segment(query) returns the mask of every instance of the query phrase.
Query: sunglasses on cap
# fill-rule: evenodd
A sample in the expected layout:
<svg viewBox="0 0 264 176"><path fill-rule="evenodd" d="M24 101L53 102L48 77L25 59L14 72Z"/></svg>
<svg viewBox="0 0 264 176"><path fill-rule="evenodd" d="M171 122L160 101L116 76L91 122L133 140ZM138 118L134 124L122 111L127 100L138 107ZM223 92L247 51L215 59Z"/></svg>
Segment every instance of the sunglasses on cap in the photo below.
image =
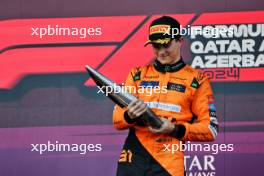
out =
<svg viewBox="0 0 264 176"><path fill-rule="evenodd" d="M171 40L170 42L166 44L152 43L152 45L155 49L159 49L164 48L166 49L170 47L171 43Z"/></svg>

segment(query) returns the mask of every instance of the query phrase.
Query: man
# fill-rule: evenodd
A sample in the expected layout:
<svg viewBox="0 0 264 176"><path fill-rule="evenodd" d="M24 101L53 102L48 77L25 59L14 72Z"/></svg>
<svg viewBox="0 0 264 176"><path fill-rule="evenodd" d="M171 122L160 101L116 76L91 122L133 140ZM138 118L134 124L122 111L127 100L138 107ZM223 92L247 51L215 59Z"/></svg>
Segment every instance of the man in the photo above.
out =
<svg viewBox="0 0 264 176"><path fill-rule="evenodd" d="M153 49L156 60L151 64L138 68L132 69L126 80L125 86L133 86L137 88L162 87L166 86L166 92L162 92L152 91L151 95L144 92L140 92L132 93L140 99L130 103L127 108L121 108L116 105L113 115L113 120L115 128L119 130L129 129L129 133L124 145L118 164L117 176L184 176L184 155L183 151L176 151L172 154L167 148L165 151L165 146L175 145L179 145L181 141L213 141L217 135L218 127L213 100L213 93L208 78L202 73L185 64L181 57L180 49L184 39L179 34L175 35L175 31L180 30L180 25L178 21L168 16L164 16L153 21L149 28L149 39L146 44L152 44ZM141 114L146 111L147 106L152 109L158 117L160 117L163 123L159 130L146 125L140 118Z"/></svg>

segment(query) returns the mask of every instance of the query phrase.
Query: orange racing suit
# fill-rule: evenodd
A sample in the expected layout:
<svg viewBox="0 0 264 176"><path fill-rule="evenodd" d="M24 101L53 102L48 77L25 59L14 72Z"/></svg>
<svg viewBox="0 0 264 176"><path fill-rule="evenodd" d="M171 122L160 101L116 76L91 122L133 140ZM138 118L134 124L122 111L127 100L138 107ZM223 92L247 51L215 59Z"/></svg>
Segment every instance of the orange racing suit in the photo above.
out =
<svg viewBox="0 0 264 176"><path fill-rule="evenodd" d="M172 154L169 150L164 151L164 144L179 145L180 141L212 141L216 138L218 130L218 124L215 111L215 106L213 103L213 94L209 80L206 75L184 63L182 59L174 65L163 65L156 59L154 63L138 68L133 68L126 79L125 86L133 86L138 90L142 88L146 90L158 86L159 88L150 95L148 91L134 92L130 92L146 103L154 111L157 116L161 116L167 118L174 124L183 126L184 130L175 132L183 134L179 135L177 134L171 135L155 134L151 133L145 125L139 122L132 121L127 115L126 108L122 108L116 105L113 114L113 119L114 127L119 130L129 129L129 133L124 145L118 164L117 176L150 176L154 175L167 176L184 176L184 151L176 151ZM165 85L166 91L163 89Z"/></svg>

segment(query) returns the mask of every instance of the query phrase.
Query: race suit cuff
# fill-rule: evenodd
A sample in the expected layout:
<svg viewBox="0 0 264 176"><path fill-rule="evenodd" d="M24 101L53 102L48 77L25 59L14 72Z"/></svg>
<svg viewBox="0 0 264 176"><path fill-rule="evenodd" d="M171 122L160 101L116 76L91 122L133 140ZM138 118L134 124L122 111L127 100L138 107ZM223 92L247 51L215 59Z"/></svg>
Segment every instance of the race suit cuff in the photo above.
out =
<svg viewBox="0 0 264 176"><path fill-rule="evenodd" d="M183 137L182 136L182 140L186 141L190 140L189 137L190 124L188 123L182 123L181 125L185 126L185 133Z"/></svg>
<svg viewBox="0 0 264 176"><path fill-rule="evenodd" d="M136 119L131 119L129 115L128 114L127 109L124 113L124 117L125 121L129 124L132 124L136 122Z"/></svg>
<svg viewBox="0 0 264 176"><path fill-rule="evenodd" d="M177 138L178 139L182 139L184 137L186 130L185 126L180 124L176 125L174 125L174 128L170 135L173 137Z"/></svg>

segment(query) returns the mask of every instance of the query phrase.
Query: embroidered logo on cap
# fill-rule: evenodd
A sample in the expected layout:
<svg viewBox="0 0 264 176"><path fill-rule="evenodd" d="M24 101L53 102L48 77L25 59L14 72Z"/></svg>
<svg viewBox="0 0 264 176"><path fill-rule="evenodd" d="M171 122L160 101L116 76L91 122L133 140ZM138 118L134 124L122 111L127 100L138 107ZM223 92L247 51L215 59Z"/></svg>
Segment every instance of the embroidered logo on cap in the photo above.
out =
<svg viewBox="0 0 264 176"><path fill-rule="evenodd" d="M170 25L153 25L155 26L151 26L149 30L150 30L149 33L151 35L157 33L165 33L167 30L168 32L168 30L170 27Z"/></svg>

